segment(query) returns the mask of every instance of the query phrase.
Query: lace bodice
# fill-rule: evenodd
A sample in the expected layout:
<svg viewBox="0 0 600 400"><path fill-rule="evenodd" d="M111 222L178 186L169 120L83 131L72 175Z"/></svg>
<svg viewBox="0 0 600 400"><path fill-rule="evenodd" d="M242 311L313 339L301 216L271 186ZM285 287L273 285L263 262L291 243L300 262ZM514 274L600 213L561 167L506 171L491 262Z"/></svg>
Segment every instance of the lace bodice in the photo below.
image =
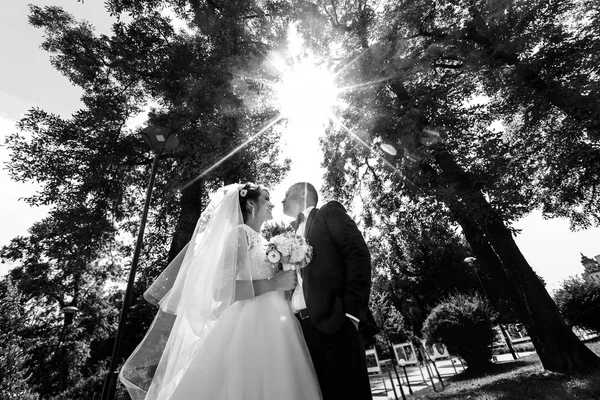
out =
<svg viewBox="0 0 600 400"><path fill-rule="evenodd" d="M263 236L245 224L240 226L246 234L249 243L248 254L249 263L252 279L267 279L271 277L276 273L270 262L266 261L266 248L267 242Z"/></svg>

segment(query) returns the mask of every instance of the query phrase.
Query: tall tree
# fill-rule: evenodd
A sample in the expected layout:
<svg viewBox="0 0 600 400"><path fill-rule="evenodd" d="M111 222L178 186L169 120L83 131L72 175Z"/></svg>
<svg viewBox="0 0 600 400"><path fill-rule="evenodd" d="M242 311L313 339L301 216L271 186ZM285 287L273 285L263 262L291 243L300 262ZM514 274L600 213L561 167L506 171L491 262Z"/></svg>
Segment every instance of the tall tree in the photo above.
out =
<svg viewBox="0 0 600 400"><path fill-rule="evenodd" d="M550 205L543 210L549 215L569 215L575 225L584 226L598 220L597 202L593 202L599 175L596 167L581 160L594 159L600 154L594 131L593 111L575 115L555 104L551 94L575 76L585 75L588 70L582 67L589 55L584 51L574 50L567 56L570 35L556 20L570 8L542 0L535 4L515 1L501 3L498 8L496 2L406 2L381 5L379 14L364 1L353 7L337 8L335 21L347 21L345 42L349 53L355 60L354 79L364 82L388 81L356 96L348 95L353 108L346 108L343 118L346 126L372 145L386 144L399 153L399 158L374 150L388 162L375 165L385 186L411 197L421 197L443 205L448 215L460 225L475 255L507 294L516 298L544 367L558 372L598 365L598 358L578 340L561 319L556 306L514 242L509 223L539 205ZM328 179L332 187L360 169L372 155L372 151L356 150L357 141L351 137L331 135L329 160L341 160L329 165ZM495 22L486 32L503 32L505 48L515 34L529 45L513 48L519 59L518 65L494 61L498 49L483 48L468 35L482 8L501 12L485 14ZM530 33L540 26L564 38L566 43L561 49L571 61L567 69L561 64L552 70L557 78L547 76L546 87L540 87L535 79L527 80L522 68L526 63L531 70L545 58L543 66L553 69L544 37ZM498 120L511 123L504 132L491 129L491 123ZM529 146L535 150L536 162L521 154ZM573 177L567 181L550 179L559 171ZM593 74L583 83L592 91L597 87ZM569 149L555 144L567 141L574 145ZM509 110L518 112L522 119L515 119ZM573 93L566 88L560 96ZM528 50L541 48L534 55ZM593 35L586 39L597 40Z"/></svg>
<svg viewBox="0 0 600 400"><path fill-rule="evenodd" d="M144 191L153 157L138 139L138 130L126 126L129 119L150 107L147 124L164 126L179 137L180 146L174 151L163 154L154 192L137 294L141 294L148 283L186 243L211 191L224 184L239 181L256 181L270 185L277 183L290 166L281 158L277 147L278 133L268 129L254 140L250 138L274 118L274 111L263 105L257 95L264 88L256 83L243 92L235 91L235 74L259 63L266 50L275 45L283 22L274 23L264 16L276 11L277 5L265 5L265 9L243 3L107 1L107 8L116 15L131 13L127 22L117 20L110 35L97 35L89 23L77 20L59 7L31 7L29 23L45 32L42 48L48 51L53 65L82 91L83 109L66 119L34 108L19 123L19 130L6 140L13 154L7 166L13 179L41 183L40 192L26 200L33 204L45 204L53 207L49 218L33 227L29 237L15 239L3 252L3 257L19 262L11 274L20 287L46 311L47 319L41 319L35 335L44 330L56 348L60 339L89 341L95 326L104 331L95 333L99 341L112 332L118 298L100 292L108 279L118 279L127 262L130 249L115 242L118 234L137 232ZM60 314L62 306L73 305L84 311L91 294L97 297L97 313L104 314L102 319L83 326L85 318ZM128 326L132 344L139 339L153 312L140 304L132 310L132 320L141 323ZM165 5L172 6L188 28L175 30L172 19L161 12ZM86 346L78 353L80 358L69 366L69 377L75 377L74 368L90 365ZM39 349L38 366L55 364L61 357L53 357L47 347ZM63 383L50 374L43 393L55 393ZM107 246L115 251L118 260L107 267ZM98 358L108 353L102 349L95 349L93 355ZM247 141L246 147L231 153Z"/></svg>
<svg viewBox="0 0 600 400"><path fill-rule="evenodd" d="M1 250L2 259L14 262L16 266L10 271L7 283L14 282L20 293L20 307L26 307L36 317L18 333L32 344L25 349L31 359L32 384L41 388L40 393L44 395L56 394L80 378L90 350L90 343L107 337L115 317L110 300L103 288L109 282L118 278L120 264L118 244L111 236L114 232L98 226L108 223L102 214L94 212L83 206L73 210L53 210L47 218L33 226L28 237L18 237Z"/></svg>
<svg viewBox="0 0 600 400"><path fill-rule="evenodd" d="M365 207L372 219L371 227L368 231L369 242L372 254L377 291L388 292L387 297L403 317L406 330L416 337L420 337L422 324L431 310L444 298L455 293L479 293L492 296L493 303L505 312L509 312L500 300L500 295L493 291L482 288L470 265L464 262L465 258L471 255L471 251L449 220L433 207L425 202L413 203L398 193L373 190L374 198L369 198Z"/></svg>

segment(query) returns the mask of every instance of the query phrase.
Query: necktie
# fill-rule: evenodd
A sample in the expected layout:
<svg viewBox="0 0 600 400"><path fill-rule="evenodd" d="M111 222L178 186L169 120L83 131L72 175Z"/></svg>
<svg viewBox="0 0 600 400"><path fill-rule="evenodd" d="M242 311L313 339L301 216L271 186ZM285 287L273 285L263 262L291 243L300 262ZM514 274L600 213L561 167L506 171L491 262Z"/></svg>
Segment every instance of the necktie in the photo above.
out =
<svg viewBox="0 0 600 400"><path fill-rule="evenodd" d="M298 312L298 311L306 308L306 305L303 292L303 280L301 275L300 270L296 270L298 278L298 284L295 289L293 293L291 301L294 312ZM304 213L300 213L297 218L293 223L294 228L297 234L303 235L305 227L299 232L300 225L306 220Z"/></svg>
<svg viewBox="0 0 600 400"><path fill-rule="evenodd" d="M292 223L294 230L297 230L300 224L304 221L305 221L305 217L303 213L299 213L301 214L298 214L297 219L293 222Z"/></svg>

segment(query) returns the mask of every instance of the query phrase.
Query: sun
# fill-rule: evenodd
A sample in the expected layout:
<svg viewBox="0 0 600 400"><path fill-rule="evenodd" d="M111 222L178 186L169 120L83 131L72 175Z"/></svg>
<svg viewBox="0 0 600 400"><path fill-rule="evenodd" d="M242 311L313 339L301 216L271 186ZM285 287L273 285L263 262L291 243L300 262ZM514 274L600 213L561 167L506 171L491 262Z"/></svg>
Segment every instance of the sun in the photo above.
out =
<svg viewBox="0 0 600 400"><path fill-rule="evenodd" d="M282 71L281 80L275 86L276 102L283 118L294 124L301 124L309 122L315 125L322 125L328 122L338 97L338 90L335 85L334 75L323 66L318 64L313 57L305 57Z"/></svg>
<svg viewBox="0 0 600 400"><path fill-rule="evenodd" d="M341 98L343 93L365 90L386 82L390 78L384 77L372 81L343 86L342 81L348 81L348 70L367 52L363 52L344 64L339 64L335 46L331 47L328 52L315 53L310 45L305 42L300 33L297 24L289 24L286 47L272 52L263 59L259 67L245 72L237 71L231 82L232 93L244 101L244 106L252 110L259 110L266 106L271 111L276 111L275 115L257 131L250 134L248 138L184 185L184 189L211 172L217 167L268 130L278 130L281 135L282 154L291 161L297 171L302 171L302 180L306 180L309 172L323 176L321 163L314 161L322 152L321 143L328 128L345 131L361 146L371 153L376 151L371 145L346 126L338 115L342 111L349 105ZM387 143L380 149L394 157L395 149ZM250 86L264 88L268 97L262 98L260 91ZM397 169L379 154L375 154L387 165ZM233 113L234 109L224 108L224 112Z"/></svg>
<svg viewBox="0 0 600 400"><path fill-rule="evenodd" d="M327 56L316 54L302 36L296 24L289 24L287 32L287 45L285 50L272 52L268 58L269 69L276 74L276 80L272 86L273 92L273 104L292 131L302 127L311 127L312 131L318 130L322 134L324 125L328 123L334 112L334 108L339 97L339 90L336 86L335 75L328 67L330 63Z"/></svg>

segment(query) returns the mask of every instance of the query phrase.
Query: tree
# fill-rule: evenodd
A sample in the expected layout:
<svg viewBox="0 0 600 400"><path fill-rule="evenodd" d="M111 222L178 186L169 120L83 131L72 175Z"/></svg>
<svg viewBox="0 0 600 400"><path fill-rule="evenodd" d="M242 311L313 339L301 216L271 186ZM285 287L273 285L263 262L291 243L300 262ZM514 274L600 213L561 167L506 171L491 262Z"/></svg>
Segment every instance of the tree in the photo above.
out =
<svg viewBox="0 0 600 400"><path fill-rule="evenodd" d="M39 398L32 389L29 381L30 377L29 366L30 358L24 348L26 344L20 334L24 329L26 322L25 311L20 301L21 294L8 278L0 282L0 396L2 400L18 399L29 400L35 400Z"/></svg>
<svg viewBox="0 0 600 400"><path fill-rule="evenodd" d="M187 242L212 190L235 181L256 181L273 186L289 168L289 162L281 159L277 145L279 133L268 129L274 119L274 111L260 102L256 95L265 88L255 83L244 92L235 91L235 74L259 63L266 49L276 46L287 22L274 20L275 26L264 17L265 12L276 12L278 5L265 4L265 11L246 3L208 3L171 1L179 17L189 24L189 31L175 30L171 20L160 12L167 2L107 1L107 8L116 15L131 12L131 19L114 23L111 36L97 35L89 23L78 21L59 7L31 7L29 23L45 32L42 47L49 52L52 64L75 85L82 88L84 108L66 119L34 108L19 122L18 131L6 140L12 154L7 167L13 180L40 182L42 189L27 202L53 206L50 217L31 228L30 237L16 238L3 251L3 258L19 262L10 274L30 300L38 300L41 317L28 334L32 337L47 336L49 342L32 350L37 381L44 381L43 394L54 394L64 387L66 374L58 365L67 355L50 349L76 347L69 361L68 377L93 379L93 371L110 353L111 342L106 338L114 332L116 311L120 301L119 293L101 293L104 285L119 279L132 249L116 242L117 235L137 233L143 194L153 157L138 139L138 129L125 125L130 118L150 107L147 124L164 126L179 137L180 146L174 151L160 155L161 166L156 182L136 293L138 299L149 283ZM133 305L126 333L130 349L137 343L155 312L140 302ZM78 318L59 314L64 305L76 305L82 312ZM252 141L252 135L265 127L265 132ZM117 259L107 262L105 250ZM44 371L63 371L42 376Z"/></svg>
<svg viewBox="0 0 600 400"><path fill-rule="evenodd" d="M599 171L585 160L595 160L599 153L596 131L595 98L581 99L568 86L578 82L593 92L597 87L594 74L590 75L589 54L575 45L579 36L556 23L557 18L576 8L575 3L541 1L534 3L516 2L482 2L406 2L382 5L378 14L364 1L353 7L330 9L335 15L331 22L348 21L344 29L347 52L355 61L351 70L356 80L371 83L371 90L363 89L358 96L350 93L343 117L347 130L355 132L374 147L384 143L394 149L400 157L391 157L380 151L357 148L355 138L332 133L327 148L328 183L334 188L369 164L374 153L387 161L372 165L384 187L416 198L420 197L441 205L447 215L459 224L474 254L505 295L515 298L545 368L556 371L564 371L598 365L598 358L578 340L562 320L556 306L514 242L510 222L540 205L547 215L568 215L574 225L584 226L598 220L599 213L595 200ZM486 23L486 33L498 33L498 39L485 46L472 39ZM589 101L580 114L573 113L578 106L556 103L555 93L572 98L574 103ZM512 56L494 61L501 51L492 43L501 43L517 56L519 63L506 63ZM497 120L509 122L506 132L490 130L490 125ZM596 42L598 38L579 25L578 34ZM551 42L530 32L554 32ZM565 62L557 65L554 58L559 49ZM543 83L529 75L532 70L545 79ZM557 38L562 40L560 48L554 45ZM544 66L545 71L535 70L533 66ZM566 175L573 178L555 179Z"/></svg>
<svg viewBox="0 0 600 400"><path fill-rule="evenodd" d="M293 227L288 223L281 221L274 222L268 222L263 226L262 233L264 237L268 240L275 236L288 232L293 232Z"/></svg>
<svg viewBox="0 0 600 400"><path fill-rule="evenodd" d="M563 282L560 288L554 294L554 298L562 315L571 327L580 327L597 331L600 331L600 284L590 280L585 280L580 277L571 277Z"/></svg>
<svg viewBox="0 0 600 400"><path fill-rule="evenodd" d="M406 329L402 314L396 308L389 299L390 293L374 290L372 293L369 306L373 313L374 320L381 332L374 337L375 345L382 351L380 354L386 353L390 348L390 343L398 343L407 340L412 336Z"/></svg>
<svg viewBox="0 0 600 400"><path fill-rule="evenodd" d="M427 212L433 209L425 204L413 204L405 199L396 198L394 193L377 192L382 196L371 199L368 204L370 227L367 234L369 246L371 250L374 280L372 293L385 296L402 316L405 329L411 336L420 337L422 325L432 308L436 306L441 299L455 293L476 293L480 288L475 277L469 267L463 260L471 254L464 242L445 221L429 217Z"/></svg>
<svg viewBox="0 0 600 400"><path fill-rule="evenodd" d="M83 249L94 249L78 271L72 256L65 278L95 276L97 237L114 239L117 232L135 233L152 157L137 139L137 129L126 128L126 120L149 106L148 123L164 126L179 137L180 147L162 156L135 297L187 243L212 189L236 181L278 182L290 166L277 151L278 133L268 129L255 140L252 135L277 120L276 111L261 96L270 92L264 82L241 82L240 76L257 72L271 74L263 64L265 53L283 44L287 27L295 22L316 53L325 54L338 39L343 46L333 56L348 62L338 69L338 84L359 88L344 95L349 106L340 110L344 129L333 123L326 141L327 178L331 191L350 200L357 193L365 193L384 206L364 216L389 229L383 245L398 247L397 219L383 220L388 215L402 216L394 208L404 196L431 214L423 227L441 235L441 243L461 243L443 231L458 225L486 275L497 284L497 294L516 300L545 367L558 372L597 364L597 360L561 321L557 308L514 243L510 222L539 206L547 216L568 216L576 227L600 222L596 187L600 175L597 127L598 64L588 56L600 47L598 9L591 0L562 2L551 0L521 1L383 2L377 10L367 1L312 3L112 0L105 3L112 14L130 13L129 21L116 20L111 36L96 35L89 24L77 21L58 7L31 7L30 23L45 32L43 46L50 54L53 65L83 91L84 108L67 120L34 108L18 125L21 130L7 139L13 154L7 168L14 180L38 180L43 188L28 202L54 205L53 219L40 228L41 249L32 238L17 239L8 250L44 285L39 295L45 299L57 291L52 276L60 274L58 257L45 259L53 250L70 246L53 238L53 224L69 231L68 219L90 230L90 234L65 236ZM429 264L441 269L445 258L459 270L463 249L458 251L399 259L405 270L414 263L426 272ZM132 347L149 323L152 312L139 301L132 309L128 333ZM388 145L397 150L398 157L362 148L348 130L373 146ZM185 30L174 28L171 19L161 12L166 5L187 25ZM586 11L586 16L567 28L560 21ZM118 303L118 295L104 300L107 310ZM98 224L75 218L78 214L96 217ZM366 187L353 185L359 175L368 180ZM489 129L494 121L504 122L504 130ZM51 334L59 337L55 314ZM29 283L27 272L14 278ZM121 257L128 252L117 245Z"/></svg>
<svg viewBox="0 0 600 400"><path fill-rule="evenodd" d="M163 162L155 190L157 223L166 224L174 222L165 220L179 213L169 257L174 257L188 240L209 193L220 185L234 181L260 180L267 184L275 182L287 168L287 164L278 162L278 151L272 151L278 135L267 132L208 175L190 185L184 185L202 171L206 171L271 118L273 111L246 107L243 100L234 94L231 85L233 68L242 69L245 63L254 63L253 42L244 41L249 32L242 29L244 20L239 14L248 10L241 6L230 5L215 15L216 9L200 7L194 15L178 15L192 25L197 24L195 36L174 31L170 19L159 14L160 2L143 6L108 1L109 10L132 11L136 15L130 23L117 22L113 27L114 36L96 36L88 23L78 21L58 7L31 7L30 22L47 34L42 47L51 53L53 65L74 83L84 89L83 100L87 107L68 121L34 110L20 123L20 127L34 136L29 142L17 134L8 139L14 155L9 166L13 178L22 180L36 178L46 185L39 196L29 199L33 202L56 202L59 191L70 198L77 189L79 196L92 195L113 211L117 222L135 218L141 206L138 201L151 160L131 131L124 127L125 122L151 100L159 104L149 115L149 124L163 125L179 136L181 145L175 153L163 155ZM34 153L39 153L41 140L49 141L48 151L39 155L35 166L28 163ZM67 164L58 162L65 151L74 162ZM229 50L239 42L239 49L232 54Z"/></svg>
<svg viewBox="0 0 600 400"><path fill-rule="evenodd" d="M49 217L30 228L30 236L14 238L10 244L2 249L1 258L17 264L9 273L9 280L14 283L21 294L19 298L20 307L26 307L35 318L18 333L32 343L26 352L31 358L31 383L39 387L42 395L55 394L64 390L72 383L88 373L84 369L90 349L90 343L107 338L115 313L110 304L110 299L103 289L106 284L119 276L119 261L118 242L101 227L108 222L101 215L95 214L87 208L81 207L74 210L52 210ZM64 312L72 307L75 312ZM77 309L81 314L76 318Z"/></svg>

